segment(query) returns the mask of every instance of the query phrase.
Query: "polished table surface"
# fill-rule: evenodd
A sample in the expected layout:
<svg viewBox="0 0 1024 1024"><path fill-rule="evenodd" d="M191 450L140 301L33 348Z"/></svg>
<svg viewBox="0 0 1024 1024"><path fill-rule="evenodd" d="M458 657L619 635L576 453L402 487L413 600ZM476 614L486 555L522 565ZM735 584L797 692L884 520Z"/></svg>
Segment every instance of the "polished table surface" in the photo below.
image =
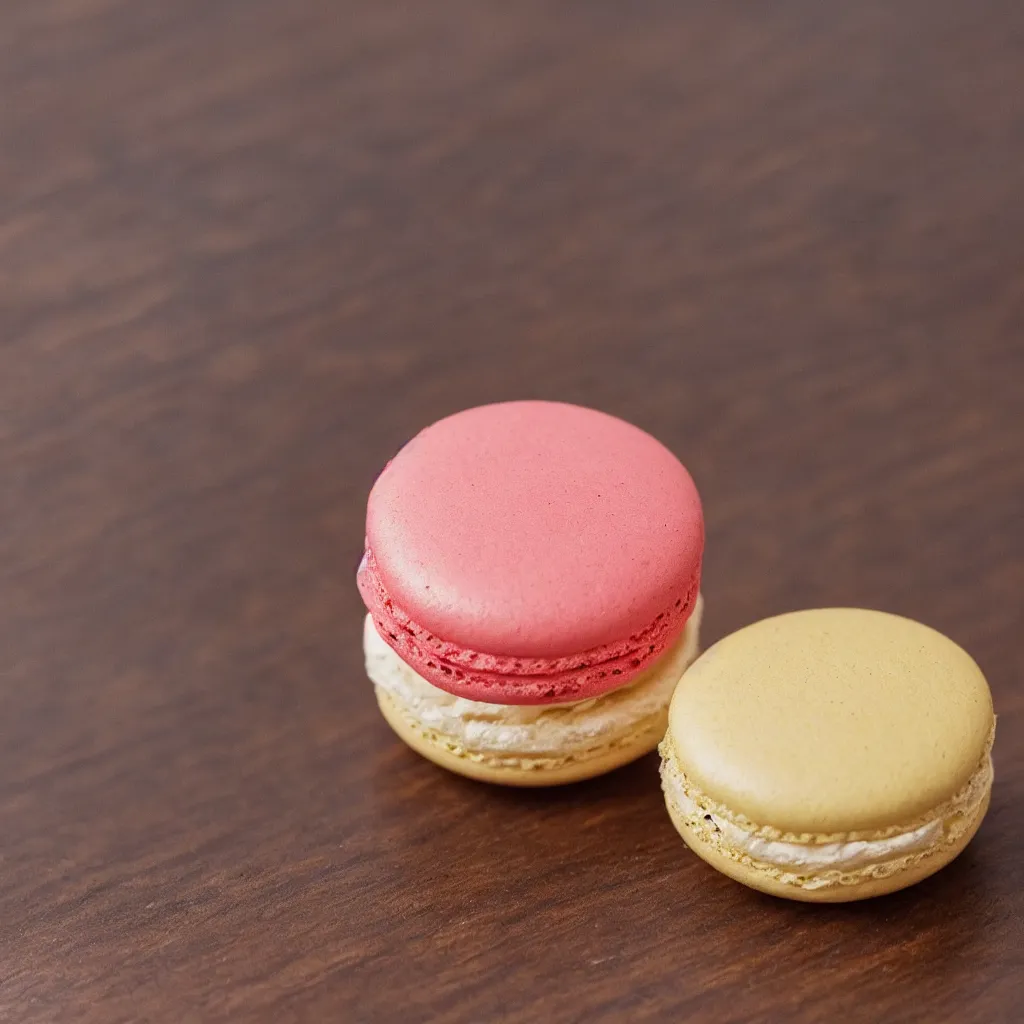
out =
<svg viewBox="0 0 1024 1024"><path fill-rule="evenodd" d="M1020 1021L1024 970L1024 177L1024 6L1018 3L934 4L412 3L6 0L0 18L0 1020L23 1022L959 1021ZM444 774L403 748L380 719L360 662L361 605L354 586L366 494L380 466L421 426L460 407L514 397L557 398L596 406L634 421L664 440L690 467L707 505L706 643L754 619L796 607L852 603L921 618L969 649L989 676L1000 716L992 811L967 853L914 890L855 906L807 906L760 896L716 874L687 851L664 814L654 756L600 780L545 793L493 789Z"/></svg>

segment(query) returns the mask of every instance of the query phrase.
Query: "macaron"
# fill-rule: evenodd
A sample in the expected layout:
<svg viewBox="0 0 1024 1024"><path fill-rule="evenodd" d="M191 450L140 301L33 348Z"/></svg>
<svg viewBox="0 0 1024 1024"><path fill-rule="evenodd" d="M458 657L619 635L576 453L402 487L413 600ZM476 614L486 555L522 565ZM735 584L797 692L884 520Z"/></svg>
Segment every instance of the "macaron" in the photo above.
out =
<svg viewBox="0 0 1024 1024"><path fill-rule="evenodd" d="M794 612L755 623L714 644L690 667L672 698L667 734L661 746L663 787L670 818L689 847L714 868L757 890L795 900L829 902L857 900L898 890L926 878L953 860L974 836L988 808L993 776L991 757L995 721L989 687L979 667L961 647L928 626L888 613L850 608L832 608Z"/></svg>
<svg viewBox="0 0 1024 1024"><path fill-rule="evenodd" d="M670 696L683 671L697 655L704 528L700 498L691 477L673 453L643 430L602 412L562 403L525 401L482 406L457 413L425 429L401 449L375 482L368 500L365 553L356 580L368 612L364 627L365 664L385 719L409 746L440 766L483 781L529 786L572 782L608 771L653 750L664 733Z"/></svg>

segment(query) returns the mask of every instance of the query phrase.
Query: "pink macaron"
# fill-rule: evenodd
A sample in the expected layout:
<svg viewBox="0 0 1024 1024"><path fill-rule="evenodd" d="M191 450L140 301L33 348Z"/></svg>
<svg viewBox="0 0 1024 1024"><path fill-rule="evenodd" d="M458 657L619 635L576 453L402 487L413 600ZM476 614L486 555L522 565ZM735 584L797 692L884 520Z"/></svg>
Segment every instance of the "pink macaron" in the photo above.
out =
<svg viewBox="0 0 1024 1024"><path fill-rule="evenodd" d="M679 649L699 598L704 532L700 499L689 473L668 449L641 429L604 413L563 403L522 401L473 408L443 419L421 432L394 457L374 484L368 502L365 551L357 582L372 621L376 676L401 674L414 689L383 685L395 707L462 752L467 737L444 734L445 716L425 713L458 700L487 707L574 706L635 685ZM385 644L398 664L384 666ZM382 682L370 671L380 695Z"/></svg>

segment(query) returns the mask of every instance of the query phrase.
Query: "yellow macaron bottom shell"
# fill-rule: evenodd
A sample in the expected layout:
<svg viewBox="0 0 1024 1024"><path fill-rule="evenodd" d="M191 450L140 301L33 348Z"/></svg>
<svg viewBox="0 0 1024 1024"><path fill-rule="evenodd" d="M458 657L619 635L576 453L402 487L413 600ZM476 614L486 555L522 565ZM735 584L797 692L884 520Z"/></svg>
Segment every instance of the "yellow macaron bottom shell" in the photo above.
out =
<svg viewBox="0 0 1024 1024"><path fill-rule="evenodd" d="M441 767L477 780L514 786L548 786L573 782L601 775L653 751L666 732L669 701L684 670L698 655L702 597L679 638L654 664L628 685L591 699L570 704L533 706L489 704L451 695L425 680L382 640L368 616L363 630L367 674L373 683L382 714L399 737L414 750Z"/></svg>
<svg viewBox="0 0 1024 1024"><path fill-rule="evenodd" d="M711 866L747 886L772 895L807 902L849 902L896 891L931 876L958 856L976 833L989 806L993 776L991 754L994 726L984 753L966 785L946 803L908 823L870 832L793 834L758 825L720 805L699 790L680 767L668 737L661 743L663 792L670 818L687 845Z"/></svg>

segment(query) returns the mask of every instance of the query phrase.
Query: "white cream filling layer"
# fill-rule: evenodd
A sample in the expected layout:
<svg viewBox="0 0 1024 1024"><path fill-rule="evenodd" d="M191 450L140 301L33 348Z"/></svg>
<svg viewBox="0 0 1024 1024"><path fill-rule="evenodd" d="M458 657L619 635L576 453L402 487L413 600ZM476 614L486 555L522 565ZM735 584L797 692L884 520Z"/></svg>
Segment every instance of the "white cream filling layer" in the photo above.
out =
<svg viewBox="0 0 1024 1024"><path fill-rule="evenodd" d="M569 704L525 705L490 704L459 697L433 686L404 661L379 635L369 615L364 623L364 649L367 673L372 682L390 695L420 724L454 739L471 752L509 754L559 754L588 748L627 734L645 719L667 710L669 700L681 676L698 652L703 600L700 595L679 639L649 668L628 685L597 697Z"/></svg>
<svg viewBox="0 0 1024 1024"><path fill-rule="evenodd" d="M818 873L830 870L848 871L927 850L942 839L944 832L944 818L940 816L911 831L876 840L859 840L817 844L770 840L759 837L731 822L702 808L685 790L676 767L663 763L662 768L663 787L686 818L704 818L719 831L730 849L746 854L754 860L786 869L795 873ZM990 761L972 780L968 806L975 806L983 797L991 772Z"/></svg>
<svg viewBox="0 0 1024 1024"><path fill-rule="evenodd" d="M871 864L879 864L912 854L924 852L939 843L945 834L946 822L945 812L915 828L885 839L869 840L852 840L840 843L798 843L764 839L720 815L701 807L686 791L678 767L667 760L662 762L662 782L666 792L686 818L703 818L718 830L730 850L748 855L752 859L800 874L814 874L832 870L848 871ZM992 781L992 759L988 757L969 782L964 792L948 811L955 816L969 820L984 800Z"/></svg>

